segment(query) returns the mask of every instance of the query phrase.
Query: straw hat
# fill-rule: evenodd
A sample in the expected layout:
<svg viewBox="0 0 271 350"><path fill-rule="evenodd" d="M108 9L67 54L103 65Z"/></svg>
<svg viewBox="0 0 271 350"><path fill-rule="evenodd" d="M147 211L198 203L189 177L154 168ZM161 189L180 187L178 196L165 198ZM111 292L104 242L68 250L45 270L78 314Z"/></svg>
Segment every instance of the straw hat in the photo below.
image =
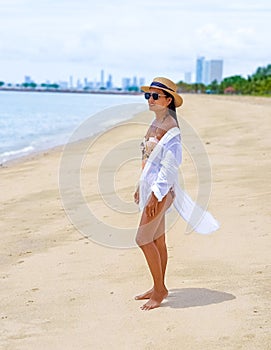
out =
<svg viewBox="0 0 271 350"><path fill-rule="evenodd" d="M153 81L150 86L142 86L141 89L144 92L149 92L150 90L150 88L157 88L163 90L167 92L174 97L174 101L175 107L178 107L182 105L183 101L182 97L178 94L177 93L177 86L175 83L168 79L163 77L157 77L153 79Z"/></svg>

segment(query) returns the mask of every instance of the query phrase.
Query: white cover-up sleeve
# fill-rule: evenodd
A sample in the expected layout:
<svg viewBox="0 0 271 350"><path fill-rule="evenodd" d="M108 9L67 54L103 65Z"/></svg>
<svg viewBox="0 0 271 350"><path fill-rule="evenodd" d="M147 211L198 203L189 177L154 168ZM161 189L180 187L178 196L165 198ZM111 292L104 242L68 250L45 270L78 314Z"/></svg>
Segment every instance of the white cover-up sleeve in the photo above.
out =
<svg viewBox="0 0 271 350"><path fill-rule="evenodd" d="M151 189L154 194L158 200L160 202L169 191L178 177L178 170L182 160L182 151L181 142L176 142L176 138L174 142L169 142L169 145L163 145L162 158L161 157L160 168L156 180L152 183Z"/></svg>

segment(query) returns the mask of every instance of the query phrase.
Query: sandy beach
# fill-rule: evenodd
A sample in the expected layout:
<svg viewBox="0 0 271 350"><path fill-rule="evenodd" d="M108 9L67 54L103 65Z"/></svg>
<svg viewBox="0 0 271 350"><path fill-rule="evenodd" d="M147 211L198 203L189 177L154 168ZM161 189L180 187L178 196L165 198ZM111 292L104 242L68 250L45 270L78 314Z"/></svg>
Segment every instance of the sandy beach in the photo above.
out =
<svg viewBox="0 0 271 350"><path fill-rule="evenodd" d="M138 141L144 134L144 124L151 120L152 114L144 113L110 131L106 132L96 141L87 140L73 147L75 154L83 143L87 152L82 159L81 176L81 187L87 205L93 215L76 225L68 217L59 188L63 180L59 175L64 148L61 147L8 164L0 168L1 212L0 230L1 234L0 257L0 348L7 350L26 350L153 349L267 350L271 348L271 253L271 217L270 213L271 195L270 121L271 117L271 99L256 97L197 95L184 95L184 105L178 112L202 142L210 163L211 177L211 190L208 208L221 224L221 228L211 235L185 234L186 225L181 218L174 221L167 234L169 257L166 282L169 289L169 295L160 308L147 312L141 310L142 301L135 301L133 296L151 287L151 279L142 252L130 244L139 216L133 201L134 188L140 171L140 149ZM198 181L195 161L190 153L194 145L186 145L181 170L186 189L194 198L197 194ZM128 248L110 247L108 227L130 231L123 242ZM116 148L124 140L130 141L123 145L131 161L119 163L109 162L108 150L114 150L115 158L120 159L123 149ZM109 178L115 180L112 186L102 188L102 196L98 193ZM131 209L128 213L122 213L126 205ZM122 237L114 240L123 244ZM116 197L120 201L114 206Z"/></svg>

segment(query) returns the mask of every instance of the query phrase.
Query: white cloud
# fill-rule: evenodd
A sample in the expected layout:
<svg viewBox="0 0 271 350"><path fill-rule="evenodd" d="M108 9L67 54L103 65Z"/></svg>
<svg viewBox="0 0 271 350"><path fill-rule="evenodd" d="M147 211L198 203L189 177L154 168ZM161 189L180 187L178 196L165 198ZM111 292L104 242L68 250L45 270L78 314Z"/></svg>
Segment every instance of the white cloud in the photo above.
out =
<svg viewBox="0 0 271 350"><path fill-rule="evenodd" d="M0 79L16 78L15 74L27 67L27 74L33 74L39 79L52 78L54 73L56 79L72 72L83 75L83 69L94 72L104 68L115 75L121 76L130 74L145 75L147 78L165 71L178 79L185 71L194 70L197 55L203 55L209 58L224 58L225 73L248 74L261 63L270 63L271 51L269 40L269 27L271 7L270 1L232 0L225 2L192 0L188 2L156 0L155 2L117 0L113 1L105 0L101 2L84 0L75 1L67 0L1 0L0 17ZM14 69L15 61L20 70Z"/></svg>

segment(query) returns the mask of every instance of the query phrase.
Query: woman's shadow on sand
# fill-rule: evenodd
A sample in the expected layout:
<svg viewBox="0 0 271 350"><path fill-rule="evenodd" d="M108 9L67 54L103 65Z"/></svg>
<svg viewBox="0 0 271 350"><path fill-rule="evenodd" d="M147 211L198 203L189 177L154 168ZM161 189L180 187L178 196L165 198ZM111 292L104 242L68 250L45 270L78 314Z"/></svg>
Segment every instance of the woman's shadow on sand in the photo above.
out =
<svg viewBox="0 0 271 350"><path fill-rule="evenodd" d="M163 307L180 308L186 308L220 303L232 300L237 298L233 295L228 293L202 288L183 288L181 289L171 289L167 298L162 305Z"/></svg>

